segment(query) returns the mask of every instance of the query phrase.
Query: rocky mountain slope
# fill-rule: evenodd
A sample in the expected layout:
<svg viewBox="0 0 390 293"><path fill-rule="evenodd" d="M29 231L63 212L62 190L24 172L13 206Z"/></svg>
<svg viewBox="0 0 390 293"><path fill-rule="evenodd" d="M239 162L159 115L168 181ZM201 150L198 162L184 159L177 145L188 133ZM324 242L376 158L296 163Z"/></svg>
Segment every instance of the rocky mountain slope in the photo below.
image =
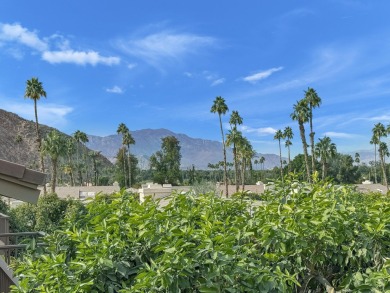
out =
<svg viewBox="0 0 390 293"><path fill-rule="evenodd" d="M37 148L36 138L35 121L31 121L24 119L17 115L0 109L0 159L7 160L16 163L24 165L29 168L39 170L40 166ZM55 128L40 124L40 129L43 138L48 133ZM112 163L108 159L103 156L100 156L100 160L104 166L112 166ZM64 132L63 135L68 136Z"/></svg>

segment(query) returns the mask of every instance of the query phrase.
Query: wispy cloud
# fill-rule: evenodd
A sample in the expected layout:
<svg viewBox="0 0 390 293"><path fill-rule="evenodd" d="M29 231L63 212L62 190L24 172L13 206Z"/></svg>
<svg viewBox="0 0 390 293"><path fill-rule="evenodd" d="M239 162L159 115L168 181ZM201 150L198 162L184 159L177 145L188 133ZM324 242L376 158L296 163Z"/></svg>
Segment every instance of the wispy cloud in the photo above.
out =
<svg viewBox="0 0 390 293"><path fill-rule="evenodd" d="M189 54L193 54L198 53L201 48L213 46L217 40L208 36L204 36L188 33L178 33L170 31L163 31L157 33L151 34L141 38L126 40L119 40L117 43L118 47L128 54L135 56L156 67L160 68L161 64L165 64L174 60L180 60Z"/></svg>
<svg viewBox="0 0 390 293"><path fill-rule="evenodd" d="M244 133L252 133L260 136L273 135L274 135L277 130L271 127L254 128L249 126L241 125L240 127L239 125L239 130L243 132Z"/></svg>
<svg viewBox="0 0 390 293"><path fill-rule="evenodd" d="M46 38L39 38L37 31L31 31L17 23L13 24L4 24L0 23L0 42L9 44L14 43L25 46L36 52L40 53L43 60L52 64L65 63L71 63L79 65L92 65L94 66L98 64L109 65L115 65L120 63L120 57L106 57L102 56L97 52L93 50L81 51L77 51L70 49L69 40L60 35L56 34ZM23 57L18 49L19 48L13 48L7 51L13 56L19 59ZM53 46L60 50L50 50Z"/></svg>
<svg viewBox="0 0 390 293"><path fill-rule="evenodd" d="M40 39L35 31L30 31L17 23L13 24L4 24L0 23L0 41L14 42L18 43L39 51L44 51L48 49L48 44L44 41Z"/></svg>
<svg viewBox="0 0 390 293"><path fill-rule="evenodd" d="M325 132L324 134L323 132L323 137L325 136L333 138L351 138L355 136L352 134L340 132Z"/></svg>
<svg viewBox="0 0 390 293"><path fill-rule="evenodd" d="M118 86L115 86L111 88L107 88L106 91L106 92L118 94L122 94L124 91L123 89Z"/></svg>
<svg viewBox="0 0 390 293"><path fill-rule="evenodd" d="M87 65L87 64L95 66L100 63L106 65L115 65L120 63L120 58L116 57L105 57L101 56L98 52L92 51L85 52L81 51L65 50L67 51L45 51L42 55L42 59L48 62L53 64L60 63L72 63L80 65Z"/></svg>
<svg viewBox="0 0 390 293"><path fill-rule="evenodd" d="M48 104L44 103L40 103L38 111L39 117L39 122L43 124L49 125L52 127L64 127L68 122L67 115L73 112L73 108L68 106L55 104L51 103ZM31 103L31 107L25 105L27 104L25 103L6 102L3 108L8 111L15 113L21 116L26 119L33 120L35 121L35 119L33 107L33 103Z"/></svg>
<svg viewBox="0 0 390 293"><path fill-rule="evenodd" d="M127 68L131 70L132 69L136 67L138 65L135 63L131 63L127 65Z"/></svg>
<svg viewBox="0 0 390 293"><path fill-rule="evenodd" d="M225 78L221 78L214 80L211 85L211 86L215 86L221 84L225 82Z"/></svg>
<svg viewBox="0 0 390 293"><path fill-rule="evenodd" d="M274 73L279 71L283 69L283 67L277 67L262 71L261 71L245 77L241 79L247 82L254 83L258 82L260 80L267 78L273 74Z"/></svg>

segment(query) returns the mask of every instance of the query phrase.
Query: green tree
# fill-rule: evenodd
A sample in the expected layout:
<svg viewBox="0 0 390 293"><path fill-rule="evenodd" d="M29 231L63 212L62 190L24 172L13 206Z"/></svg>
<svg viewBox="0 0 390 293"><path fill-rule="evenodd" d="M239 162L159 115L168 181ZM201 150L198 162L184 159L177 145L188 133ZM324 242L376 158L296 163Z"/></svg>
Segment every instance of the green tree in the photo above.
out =
<svg viewBox="0 0 390 293"><path fill-rule="evenodd" d="M223 154L224 170L224 176L225 192L225 196L228 197L228 188L227 175L226 154L226 150L224 134L223 130L222 121L221 115L225 115L225 113L229 110L227 105L226 104L224 99L220 96L218 96L214 101L212 106L211 109L211 113L217 113L219 117L221 135L222 137Z"/></svg>
<svg viewBox="0 0 390 293"><path fill-rule="evenodd" d="M292 141L294 134L291 127L288 126L284 128L283 135L286 140L285 143L285 147L287 147L288 151L288 171L291 172L290 164L291 160L290 153L290 148L292 144Z"/></svg>
<svg viewBox="0 0 390 293"><path fill-rule="evenodd" d="M40 132L39 127L38 117L37 106L37 101L42 97L46 97L46 91L44 90L42 82L41 83L38 79L34 77L29 80L27 80L26 85L26 87L24 97L27 98L32 99L34 102L34 109L36 126L37 146L40 158L41 170L44 174L45 170L44 161L43 156L41 152L41 147L42 141ZM46 186L44 183L43 187L44 189L44 194L46 194Z"/></svg>
<svg viewBox="0 0 390 293"><path fill-rule="evenodd" d="M308 123L310 115L310 110L308 106L307 101L303 99L303 100L298 101L293 107L294 111L291 115L292 119L298 122L302 142L306 169L307 179L310 183L311 181L310 169L308 159L307 145L305 131L304 123Z"/></svg>
<svg viewBox="0 0 390 293"><path fill-rule="evenodd" d="M77 164L79 181L80 187L82 184L82 180L83 182L82 175L82 170L81 165L79 160L80 152L80 144L84 144L89 141L87 134L79 130L77 130L73 135L73 137L75 140L77 144Z"/></svg>
<svg viewBox="0 0 390 293"><path fill-rule="evenodd" d="M311 147L312 165L312 169L314 173L315 167L315 150L314 139L315 133L313 130L313 123L312 125L313 117L313 109L319 107L321 104L321 99L313 88L308 88L305 92L305 98L304 98L308 104L309 108L309 114L310 134Z"/></svg>
<svg viewBox="0 0 390 293"><path fill-rule="evenodd" d="M277 140L278 140L279 148L280 167L280 173L282 182L284 181L282 160L281 145L281 139L285 138L284 137L283 132L281 130L277 130L274 136L274 139Z"/></svg>
<svg viewBox="0 0 390 293"><path fill-rule="evenodd" d="M320 160L322 165L322 180L324 180L326 176L327 166L327 165L329 158L333 158L336 154L337 153L336 144L332 143L330 138L325 136L323 139L319 139L319 141L316 145L315 148L315 152L316 156L321 159Z"/></svg>
<svg viewBox="0 0 390 293"><path fill-rule="evenodd" d="M101 151L91 151L90 150L89 155L92 159L93 165L93 173L94 185L97 186L99 181L98 180L98 174L99 176L98 167L98 159L101 153Z"/></svg>
<svg viewBox="0 0 390 293"><path fill-rule="evenodd" d="M42 153L47 155L50 157L51 161L52 172L51 177L51 193L55 193L56 184L57 178L57 173L58 159L66 154L66 142L65 137L55 130L52 130L43 141L42 148Z"/></svg>
<svg viewBox="0 0 390 293"><path fill-rule="evenodd" d="M181 156L180 149L181 149L179 140L173 136L169 136L162 138L161 150L157 152L150 157L150 165L154 172L154 178L155 182L162 184L168 183L170 184L177 185L180 181L180 166Z"/></svg>

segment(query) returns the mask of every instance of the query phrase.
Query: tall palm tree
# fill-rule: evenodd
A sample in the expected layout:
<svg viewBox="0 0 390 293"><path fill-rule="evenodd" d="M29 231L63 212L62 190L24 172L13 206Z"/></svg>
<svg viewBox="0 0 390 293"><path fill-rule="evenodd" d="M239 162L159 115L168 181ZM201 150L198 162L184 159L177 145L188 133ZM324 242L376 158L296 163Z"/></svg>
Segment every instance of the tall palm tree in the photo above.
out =
<svg viewBox="0 0 390 293"><path fill-rule="evenodd" d="M337 153L336 144L332 143L330 138L325 136L323 139L319 139L319 141L315 146L315 152L316 156L321 159L320 160L322 165L322 180L324 180L326 176L327 166L327 165L329 158L333 158L336 154Z"/></svg>
<svg viewBox="0 0 390 293"><path fill-rule="evenodd" d="M127 156L128 162L128 173L129 185L127 186L131 187L132 185L132 173L131 164L130 145L135 145L135 141L130 132L130 130L123 135L123 144L127 146L127 151L128 158Z"/></svg>
<svg viewBox="0 0 390 293"><path fill-rule="evenodd" d="M97 160L98 158L101 153L101 151L92 151L88 153L90 154L89 155L92 159L93 163L93 167L94 185L97 186L98 184L98 174L97 165L98 167Z"/></svg>
<svg viewBox="0 0 390 293"><path fill-rule="evenodd" d="M292 141L294 134L291 127L288 126L284 128L283 135L286 140L285 143L285 147L289 148L288 149L288 171L291 172L290 165L291 160L290 155L290 146L292 145Z"/></svg>
<svg viewBox="0 0 390 293"><path fill-rule="evenodd" d="M80 187L82 184L82 174L81 167L79 162L80 148L79 149L80 144L84 144L89 141L88 136L83 132L79 130L77 130L73 135L74 138L77 143L77 164L79 177L79 181Z"/></svg>
<svg viewBox="0 0 390 293"><path fill-rule="evenodd" d="M373 135L370 141L371 142L369 143L374 145L374 167L373 165L374 169L374 180L376 184L377 182L377 175L376 171L377 163L376 157L377 153L376 147L380 142L377 136Z"/></svg>
<svg viewBox="0 0 390 293"><path fill-rule="evenodd" d="M70 176L71 183L71 187L75 185L74 178L74 172L73 174L74 168L74 164L72 161L72 156L76 151L76 147L74 141L76 141L72 138L67 138L66 141L65 145L66 147L66 151L68 162L67 167L66 165L67 172Z"/></svg>
<svg viewBox="0 0 390 293"><path fill-rule="evenodd" d="M66 140L57 130L52 130L43 141L42 148L42 152L50 157L51 161L52 172L51 181L51 193L55 193L56 184L57 176L57 172L58 158L66 154Z"/></svg>
<svg viewBox="0 0 390 293"><path fill-rule="evenodd" d="M241 169L242 191L244 191L245 185L245 172L247 167L250 166L252 158L255 156L255 153L252 146L247 138L243 137L242 138L237 144L238 154L238 155L241 159Z"/></svg>
<svg viewBox="0 0 390 293"><path fill-rule="evenodd" d="M261 166L262 173L264 173L264 167L265 157L263 156L261 156L259 160L259 162ZM261 180L262 178L264 176L261 176Z"/></svg>
<svg viewBox="0 0 390 293"><path fill-rule="evenodd" d="M243 123L243 119L242 118L239 114L238 111L232 111L232 113L229 122L232 131L235 130L237 130L237 125L241 125ZM233 155L234 159L235 175L235 179L236 191L237 193L239 189L238 180L238 170L236 146L235 145L236 143L233 139Z"/></svg>
<svg viewBox="0 0 390 293"><path fill-rule="evenodd" d="M315 133L313 130L312 119L313 121L313 109L319 107L321 104L321 99L313 88L308 88L308 89L305 93L305 99L309 106L309 114L310 134L311 147L312 161L312 169L314 173L315 167L315 160L314 147L315 149L314 143L314 139Z"/></svg>
<svg viewBox="0 0 390 293"><path fill-rule="evenodd" d="M385 127L382 123L377 123L376 125L375 123L373 130L372 128L373 136L374 136L378 139L374 141L380 146L381 144L381 138L387 136L387 131ZM382 164L382 157L381 160L381 164L382 174L386 174L385 170L385 166L386 165ZM378 148L379 154L381 156L380 150ZM375 168L376 166L376 158L375 160ZM382 145L382 151L383 149L384 145L383 147Z"/></svg>
<svg viewBox="0 0 390 293"><path fill-rule="evenodd" d="M280 165L280 169L282 184L284 180L283 175L283 167L282 162L281 145L281 139L285 138L284 137L283 132L281 130L277 130L274 136L274 139L277 140L278 140L279 146L279 151Z"/></svg>
<svg viewBox="0 0 390 293"><path fill-rule="evenodd" d="M211 113L217 113L219 117L220 127L221 132L223 149L224 169L224 176L225 192L225 196L228 197L228 188L227 175L226 154L226 149L224 135L222 124L222 120L221 115L225 115L225 113L229 110L227 104L226 106L225 100L221 96L217 96L213 103L212 107L211 108Z"/></svg>
<svg viewBox="0 0 390 293"><path fill-rule="evenodd" d="M379 151L380 158L382 169L382 178L383 178L382 182L387 188L388 189L387 177L385 165L385 156L389 156L390 155L388 147L386 143L384 142L380 142L378 151Z"/></svg>
<svg viewBox="0 0 390 293"><path fill-rule="evenodd" d="M238 165L237 158L236 141L234 138L234 134L237 133L237 125L242 125L243 121L242 117L239 115L238 111L232 111L232 113L229 122L231 129L231 135L233 135L233 138L227 146L233 145L233 155L235 171L235 179L236 191L237 193L239 189L238 180Z"/></svg>
<svg viewBox="0 0 390 293"><path fill-rule="evenodd" d="M304 99L297 102L297 103L293 105L294 112L290 115L292 119L298 122L303 147L305 163L306 167L307 179L310 183L311 181L310 169L308 159L307 144L306 140L304 123L307 123L309 120L309 112L310 110L306 101Z"/></svg>
<svg viewBox="0 0 390 293"><path fill-rule="evenodd" d="M129 131L128 127L123 123L120 123L117 129L117 133L118 135L121 134L122 138L122 145L124 145L124 140L123 140L125 133L128 133ZM127 176L125 160L125 156L122 156L123 162L123 174L124 178L125 186L127 185Z"/></svg>
<svg viewBox="0 0 390 293"><path fill-rule="evenodd" d="M43 156L41 152L41 149L42 141L39 129L38 117L37 106L37 101L42 97L46 97L46 93L43 87L42 81L41 83L38 79L34 77L29 80L27 80L24 98L28 98L33 100L34 102L34 108L36 125L37 145L38 150L40 158L41 171L44 173L45 171L44 161ZM44 183L43 188L44 190L44 194L46 194L46 186Z"/></svg>

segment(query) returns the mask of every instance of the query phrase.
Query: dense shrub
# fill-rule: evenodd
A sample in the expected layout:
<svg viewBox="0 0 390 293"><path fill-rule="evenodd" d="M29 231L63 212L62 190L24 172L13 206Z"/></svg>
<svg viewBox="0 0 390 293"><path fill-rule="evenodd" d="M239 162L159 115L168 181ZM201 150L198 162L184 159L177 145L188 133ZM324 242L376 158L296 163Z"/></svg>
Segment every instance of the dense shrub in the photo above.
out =
<svg viewBox="0 0 390 293"><path fill-rule="evenodd" d="M33 251L17 264L16 271L20 280L20 287L12 292L282 292L340 290L359 292L384 292L390 289L389 235L390 205L386 196L362 194L347 186L339 187L324 183L311 185L290 181L265 193L263 202L250 200L237 196L225 201L212 193L201 195L173 195L169 204L162 209L156 201L148 200L141 204L130 194L120 192L109 197L100 197L86 206L87 212L84 217L69 217L67 224L62 231L56 231L45 239L49 245L43 252Z"/></svg>

